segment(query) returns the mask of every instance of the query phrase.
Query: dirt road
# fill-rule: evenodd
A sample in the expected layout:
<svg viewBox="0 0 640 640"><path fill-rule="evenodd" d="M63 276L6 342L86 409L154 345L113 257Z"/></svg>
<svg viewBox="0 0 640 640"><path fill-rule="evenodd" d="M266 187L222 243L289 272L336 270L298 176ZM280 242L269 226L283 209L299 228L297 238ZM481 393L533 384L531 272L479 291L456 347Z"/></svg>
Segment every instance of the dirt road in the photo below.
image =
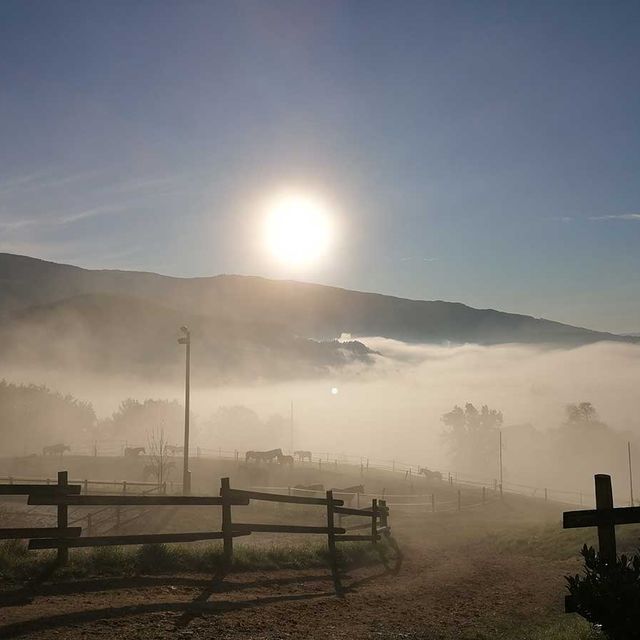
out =
<svg viewBox="0 0 640 640"><path fill-rule="evenodd" d="M576 561L552 561L499 551L484 533L458 535L454 517L446 524L398 526L397 538L404 556L401 566L372 566L352 571L344 578L345 596L336 597L328 570L310 570L240 573L219 581L205 575L189 575L87 580L40 587L30 604L0 608L0 637L61 638L72 640L83 638L129 638L152 639L175 638L250 638L272 640L279 638L344 639L377 638L417 638L434 639L511 637L503 634L505 629L541 625L550 617L561 613L564 588L563 575L576 569ZM463 522L469 528L468 515Z"/></svg>

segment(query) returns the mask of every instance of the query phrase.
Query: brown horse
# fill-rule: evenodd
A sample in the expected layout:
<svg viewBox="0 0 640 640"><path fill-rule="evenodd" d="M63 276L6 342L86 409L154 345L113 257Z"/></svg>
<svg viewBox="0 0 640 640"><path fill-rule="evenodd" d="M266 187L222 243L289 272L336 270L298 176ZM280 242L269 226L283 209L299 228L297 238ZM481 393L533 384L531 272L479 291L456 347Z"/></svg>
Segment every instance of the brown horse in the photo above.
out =
<svg viewBox="0 0 640 640"><path fill-rule="evenodd" d="M271 462L277 458L283 457L283 451L280 448L262 452L260 451L247 451L245 455L245 461L247 462L252 459L258 462L262 461L266 461Z"/></svg>

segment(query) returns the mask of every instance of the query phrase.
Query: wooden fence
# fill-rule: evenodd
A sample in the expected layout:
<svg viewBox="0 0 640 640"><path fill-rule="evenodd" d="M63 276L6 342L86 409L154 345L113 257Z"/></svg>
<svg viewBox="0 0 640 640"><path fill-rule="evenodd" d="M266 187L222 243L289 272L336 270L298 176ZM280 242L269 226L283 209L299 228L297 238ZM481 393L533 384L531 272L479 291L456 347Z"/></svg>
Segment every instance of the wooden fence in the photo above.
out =
<svg viewBox="0 0 640 640"><path fill-rule="evenodd" d="M388 521L389 510L384 500L373 499L370 507L360 508L345 507L342 499L334 498L332 491L327 491L324 497L313 497L267 493L231 488L229 478L221 478L220 496L196 496L133 494L120 493L116 495L96 494L82 494L82 485L69 483L67 471L59 472L56 484L18 484L0 485L0 495L28 495L28 505L55 506L57 511L57 527L0 528L0 539L29 539L28 549L57 549L57 562L66 563L69 548L163 543L190 542L205 540L223 540L223 561L225 569L230 569L233 559L233 538L261 532L295 534L326 534L336 589L340 589L336 544L346 541L375 543L390 532ZM82 526L71 526L68 511L71 506L99 507L143 506L150 508L160 506L216 506L222 509L221 530L177 533L134 534L120 535L83 536ZM242 523L232 521L232 507L249 505L251 501L257 501L322 506L326 507L326 526L288 524ZM335 515L339 518L350 516L366 518L368 522L347 527L335 526ZM369 531L365 534L353 534L348 531L365 528Z"/></svg>

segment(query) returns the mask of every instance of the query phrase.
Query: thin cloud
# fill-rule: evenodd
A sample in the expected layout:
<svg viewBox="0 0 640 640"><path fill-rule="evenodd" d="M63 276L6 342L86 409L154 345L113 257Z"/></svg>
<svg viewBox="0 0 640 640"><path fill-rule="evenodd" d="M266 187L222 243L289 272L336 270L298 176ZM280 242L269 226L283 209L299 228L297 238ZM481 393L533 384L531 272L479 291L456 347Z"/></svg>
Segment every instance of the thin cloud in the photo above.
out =
<svg viewBox="0 0 640 640"><path fill-rule="evenodd" d="M550 217L550 220L558 222L567 223L569 223L574 220L572 216L553 216L555 217Z"/></svg>
<svg viewBox="0 0 640 640"><path fill-rule="evenodd" d="M640 221L640 213L633 213L629 214L610 215L598 216L591 216L589 219L593 221L614 220L625 220Z"/></svg>
<svg viewBox="0 0 640 640"><path fill-rule="evenodd" d="M407 261L417 261L430 262L434 262L439 260L439 258L435 257L425 257L421 258L417 257L402 257L404 258L400 258L400 261L406 262Z"/></svg>

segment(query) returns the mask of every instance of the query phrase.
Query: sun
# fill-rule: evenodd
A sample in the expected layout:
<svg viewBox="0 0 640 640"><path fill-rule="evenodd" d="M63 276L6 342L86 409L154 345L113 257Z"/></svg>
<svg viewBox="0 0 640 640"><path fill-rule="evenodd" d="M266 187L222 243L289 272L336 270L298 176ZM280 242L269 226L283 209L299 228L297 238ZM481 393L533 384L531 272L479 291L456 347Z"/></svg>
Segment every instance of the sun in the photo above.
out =
<svg viewBox="0 0 640 640"><path fill-rule="evenodd" d="M265 237L267 248L273 257L283 264L294 267L306 266L316 262L326 254L331 242L332 233L329 209L321 200L309 195L294 193L288 193L274 198L267 208L265 223Z"/></svg>

